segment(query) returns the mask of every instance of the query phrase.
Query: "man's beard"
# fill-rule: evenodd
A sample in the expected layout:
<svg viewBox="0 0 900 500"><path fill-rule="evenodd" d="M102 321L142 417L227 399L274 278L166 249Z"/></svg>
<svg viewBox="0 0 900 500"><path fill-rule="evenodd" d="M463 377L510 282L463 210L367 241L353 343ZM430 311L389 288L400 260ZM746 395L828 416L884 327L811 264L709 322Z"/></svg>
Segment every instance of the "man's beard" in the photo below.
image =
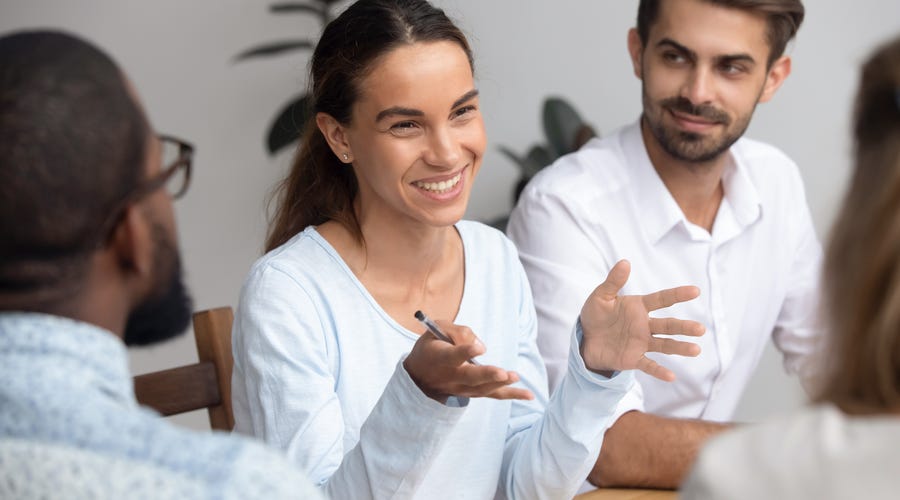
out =
<svg viewBox="0 0 900 500"><path fill-rule="evenodd" d="M753 111L733 124L731 118L724 112L710 105L695 105L689 100L683 97L671 97L654 104L644 90L644 119L657 142L666 153L677 160L688 163L705 163L717 158L728 150L745 132L752 116ZM670 110L692 115L721 125L726 130L719 139L710 138L700 134L678 130L668 127L664 124L662 115Z"/></svg>
<svg viewBox="0 0 900 500"><path fill-rule="evenodd" d="M125 344L129 346L144 346L170 339L184 332L190 323L193 306L191 298L183 282L180 256L161 225L153 224L153 237L156 247L154 255L153 272L161 281L157 282L152 295L129 314L123 338Z"/></svg>

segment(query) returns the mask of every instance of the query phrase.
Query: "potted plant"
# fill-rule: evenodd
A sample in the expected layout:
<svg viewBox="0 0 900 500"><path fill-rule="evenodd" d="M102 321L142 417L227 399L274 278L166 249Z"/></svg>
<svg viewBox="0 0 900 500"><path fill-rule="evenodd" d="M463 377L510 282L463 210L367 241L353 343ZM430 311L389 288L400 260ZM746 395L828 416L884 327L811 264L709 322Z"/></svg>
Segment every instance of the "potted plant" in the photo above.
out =
<svg viewBox="0 0 900 500"><path fill-rule="evenodd" d="M293 97L283 106L270 126L266 136L266 148L270 155L274 154L297 141L306 123L310 118L311 113L310 104L310 96L305 93ZM312 51L315 47L315 38L303 38L269 42L259 46L253 47L235 56L237 62L263 57L270 57L296 51ZM317 17L323 28L333 19L332 8L340 0L309 0L304 2L292 2L272 4L268 9L275 14L303 14Z"/></svg>
<svg viewBox="0 0 900 500"><path fill-rule="evenodd" d="M561 156L576 151L597 134L591 126L584 121L574 107L561 97L549 97L544 100L542 115L543 127L547 142L533 145L523 157L504 145L499 146L500 151L520 168L519 177L514 187L512 201L514 206L521 192L534 175ZM503 216L489 223L493 226L505 231L509 216Z"/></svg>

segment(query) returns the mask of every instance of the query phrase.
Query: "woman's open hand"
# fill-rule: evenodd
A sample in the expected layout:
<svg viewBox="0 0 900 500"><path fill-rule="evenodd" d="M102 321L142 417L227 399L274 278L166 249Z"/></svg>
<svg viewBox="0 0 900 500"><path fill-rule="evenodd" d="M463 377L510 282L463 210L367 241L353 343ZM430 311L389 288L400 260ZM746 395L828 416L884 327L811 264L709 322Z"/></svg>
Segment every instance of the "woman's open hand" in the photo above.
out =
<svg viewBox="0 0 900 500"><path fill-rule="evenodd" d="M471 364L468 360L484 353L485 347L473 332L468 327L449 324L438 320L439 325L446 335L453 340L452 344L437 339L429 333L423 333L404 362L404 366L412 379L428 397L444 403L449 396L468 397L485 397L497 399L533 399L533 394L527 390L508 386L519 380L518 374L498 367Z"/></svg>
<svg viewBox="0 0 900 500"><path fill-rule="evenodd" d="M584 304L581 314L583 337L581 352L587 368L600 373L607 373L618 370L637 369L664 381L672 381L676 378L673 372L644 356L648 352L658 352L671 355L698 356L701 348L693 343L658 337L658 335L702 336L706 328L698 322L673 318L650 318L649 312L699 297L699 288L692 286L682 286L640 296L622 296L618 295L630 275L630 263L622 259L611 269L605 282L595 289Z"/></svg>

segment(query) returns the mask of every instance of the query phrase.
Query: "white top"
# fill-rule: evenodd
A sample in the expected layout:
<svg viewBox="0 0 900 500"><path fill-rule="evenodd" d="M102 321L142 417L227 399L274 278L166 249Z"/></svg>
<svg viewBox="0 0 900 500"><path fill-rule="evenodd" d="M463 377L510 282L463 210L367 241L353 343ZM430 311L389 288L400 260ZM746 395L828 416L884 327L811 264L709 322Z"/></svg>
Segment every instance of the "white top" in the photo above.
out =
<svg viewBox="0 0 900 500"><path fill-rule="evenodd" d="M460 222L456 227L463 241L466 284L455 323L471 327L488 349L478 361L518 372L522 385L536 394L533 402L459 398L460 408L440 404L422 394L400 363L419 336L398 324L380 307L333 248L311 227L256 262L242 291L233 333L234 351L233 402L237 431L252 434L285 451L335 498L494 498L571 498L592 467L618 401L633 384L632 372L622 372L609 379L587 371L573 341L567 376L549 403L545 370L536 345L536 321L529 287L513 246L500 232L478 223Z"/></svg>
<svg viewBox="0 0 900 500"><path fill-rule="evenodd" d="M681 499L789 499L793 500L896 499L900 496L900 416L849 417L833 406L827 405L808 408L792 416L772 420L758 426L744 428L718 436L705 447L694 469L682 488Z"/></svg>
<svg viewBox="0 0 900 500"><path fill-rule="evenodd" d="M815 347L815 320L821 249L814 232L797 166L774 147L742 138L730 149L730 162L723 173L724 195L711 234L686 219L649 160L637 123L605 138L594 140L540 172L524 191L510 219L508 233L516 244L533 289L539 324L538 344L547 366L551 389L559 384L569 346L569 334L585 299L619 259L628 258L633 268L623 294L644 294L679 285L698 285L701 297L653 314L696 320L707 326L707 334L697 340L703 351L697 359L649 355L674 371L678 379L672 384L637 373L638 387L622 404L619 413L635 409L668 416L723 421L730 418L770 336L784 356L785 369L801 373Z"/></svg>

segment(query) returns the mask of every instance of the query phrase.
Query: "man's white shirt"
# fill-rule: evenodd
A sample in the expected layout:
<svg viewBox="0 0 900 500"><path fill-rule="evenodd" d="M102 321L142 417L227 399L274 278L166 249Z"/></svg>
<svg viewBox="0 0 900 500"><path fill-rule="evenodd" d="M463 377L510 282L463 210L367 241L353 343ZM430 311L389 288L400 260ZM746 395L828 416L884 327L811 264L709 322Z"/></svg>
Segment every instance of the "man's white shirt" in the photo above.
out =
<svg viewBox="0 0 900 500"><path fill-rule="evenodd" d="M565 372L571 329L588 294L605 279L610 268L621 259L629 259L633 269L622 294L644 294L681 285L696 285L702 290L699 298L655 312L650 315L696 320L707 326L707 334L695 340L703 350L698 358L647 355L675 371L677 382L666 383L639 372L635 390L621 402L618 414L634 409L667 416L722 421L730 419L770 337L782 353L786 370L811 379L808 361L816 351L820 328L817 322L821 248L814 231L798 169L786 155L771 146L743 138L733 145L723 175L724 198L717 213L711 233L688 221L650 162L637 122L603 139L594 139L577 152L564 157L538 174L524 191L509 221L508 233L516 244L533 290L539 323L538 344L547 366L551 391Z"/></svg>

